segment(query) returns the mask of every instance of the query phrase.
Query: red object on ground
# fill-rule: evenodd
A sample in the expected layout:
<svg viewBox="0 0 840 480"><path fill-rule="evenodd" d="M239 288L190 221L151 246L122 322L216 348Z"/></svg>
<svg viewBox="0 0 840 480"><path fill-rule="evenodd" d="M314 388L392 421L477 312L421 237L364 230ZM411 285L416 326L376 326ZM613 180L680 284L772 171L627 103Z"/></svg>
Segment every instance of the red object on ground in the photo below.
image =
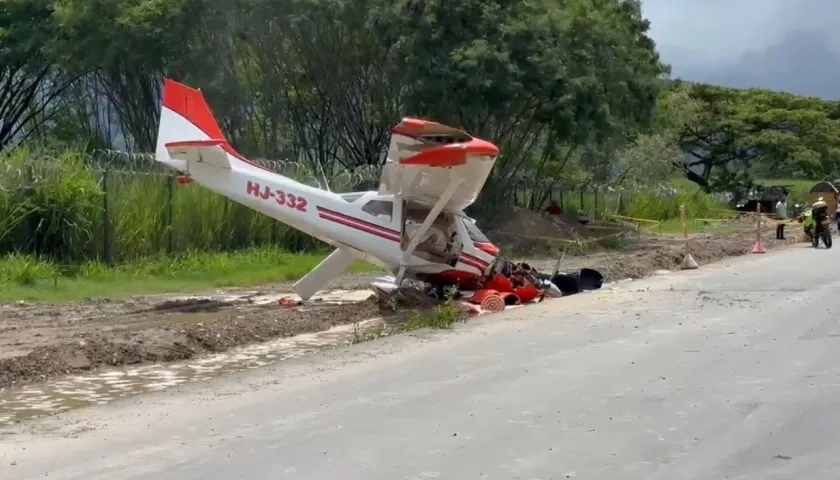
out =
<svg viewBox="0 0 840 480"><path fill-rule="evenodd" d="M298 306L303 304L304 303L300 300L296 300L292 298L286 297L282 297L278 302L280 305L285 306Z"/></svg>
<svg viewBox="0 0 840 480"><path fill-rule="evenodd" d="M505 308L505 303L498 291L490 289L484 289L482 290L476 291L474 295L467 300L471 303L478 305L484 310L490 312L502 312Z"/></svg>
<svg viewBox="0 0 840 480"><path fill-rule="evenodd" d="M500 292L500 297L504 302L506 306L520 305L520 298L515 293L509 292Z"/></svg>
<svg viewBox="0 0 840 480"><path fill-rule="evenodd" d="M547 213L551 215L559 215L563 214L563 209L559 206L555 204L551 204L546 210L546 214Z"/></svg>
<svg viewBox="0 0 840 480"><path fill-rule="evenodd" d="M752 248L751 253L754 254L762 254L766 253L766 249L763 244L763 243L760 239L756 241L756 242Z"/></svg>
<svg viewBox="0 0 840 480"><path fill-rule="evenodd" d="M528 303L540 297L545 293L530 282L526 282L523 286L513 289L513 293L515 293L519 298L521 303Z"/></svg>
<svg viewBox="0 0 840 480"><path fill-rule="evenodd" d="M514 289L513 285L510 279L509 279L500 273L496 273L492 279L486 284L485 283L485 288L495 290L499 292L512 292Z"/></svg>
<svg viewBox="0 0 840 480"><path fill-rule="evenodd" d="M477 291L473 296L467 299L468 302L481 307L481 309L487 312L502 312L505 308L505 302L500 293L496 290L485 288L485 289Z"/></svg>

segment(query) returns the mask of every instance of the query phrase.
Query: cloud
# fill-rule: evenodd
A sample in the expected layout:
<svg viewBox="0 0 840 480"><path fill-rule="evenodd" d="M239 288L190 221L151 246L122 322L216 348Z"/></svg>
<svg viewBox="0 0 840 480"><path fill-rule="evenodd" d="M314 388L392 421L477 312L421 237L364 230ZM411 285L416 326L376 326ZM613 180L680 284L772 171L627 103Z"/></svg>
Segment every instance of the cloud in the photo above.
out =
<svg viewBox="0 0 840 480"><path fill-rule="evenodd" d="M835 24L840 15L840 2L836 0L642 0L643 13L651 22L651 35L665 57L675 54L695 54L701 59L732 59L750 50L761 50L782 41L789 32L802 31L822 34L832 48L840 50L840 33Z"/></svg>
<svg viewBox="0 0 840 480"><path fill-rule="evenodd" d="M840 0L642 0L643 13L651 23L650 35L654 40L664 62L671 64L673 76L690 80L741 88L758 87L830 99L840 99L840 85L835 82L840 76L840 30L834 25L840 16Z"/></svg>

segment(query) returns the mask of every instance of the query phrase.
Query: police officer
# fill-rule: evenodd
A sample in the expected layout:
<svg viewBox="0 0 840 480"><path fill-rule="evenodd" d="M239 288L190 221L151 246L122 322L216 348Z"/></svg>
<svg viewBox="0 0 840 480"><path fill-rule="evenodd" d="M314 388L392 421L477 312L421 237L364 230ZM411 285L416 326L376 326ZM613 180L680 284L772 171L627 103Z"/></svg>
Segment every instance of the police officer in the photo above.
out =
<svg viewBox="0 0 840 480"><path fill-rule="evenodd" d="M822 229L826 228L823 223L828 216L828 208L827 204L822 197L819 197L817 201L812 204L812 217L815 222L814 234L819 238L822 233Z"/></svg>

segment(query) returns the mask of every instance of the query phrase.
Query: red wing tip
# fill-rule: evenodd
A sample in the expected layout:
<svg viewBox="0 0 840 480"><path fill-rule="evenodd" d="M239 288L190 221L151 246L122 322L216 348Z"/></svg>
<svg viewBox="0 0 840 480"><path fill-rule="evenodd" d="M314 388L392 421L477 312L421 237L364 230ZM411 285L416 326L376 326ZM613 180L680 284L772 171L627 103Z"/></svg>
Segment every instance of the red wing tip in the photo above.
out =
<svg viewBox="0 0 840 480"><path fill-rule="evenodd" d="M227 143L227 141L222 139L211 139L207 140L200 140L180 141L165 143L165 147L169 148L172 147L194 147L215 146L219 146L223 145Z"/></svg>

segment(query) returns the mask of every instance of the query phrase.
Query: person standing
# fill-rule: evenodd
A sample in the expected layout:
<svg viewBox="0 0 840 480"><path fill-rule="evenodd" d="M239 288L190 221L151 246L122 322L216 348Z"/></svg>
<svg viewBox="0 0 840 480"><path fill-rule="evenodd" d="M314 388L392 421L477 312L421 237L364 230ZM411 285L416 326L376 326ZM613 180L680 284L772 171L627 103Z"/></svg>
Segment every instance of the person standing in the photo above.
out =
<svg viewBox="0 0 840 480"><path fill-rule="evenodd" d="M819 197L817 201L812 204L812 216L815 223L814 228L814 235L819 239L822 235L822 228L829 228L823 222L827 222L829 216L827 204L823 197Z"/></svg>
<svg viewBox="0 0 840 480"><path fill-rule="evenodd" d="M552 215L554 216L563 214L563 209L557 203L552 201L548 208L547 207L545 211L548 215Z"/></svg>
<svg viewBox="0 0 840 480"><path fill-rule="evenodd" d="M788 192L783 190L782 196L775 206L775 213L778 221L776 229L776 239L785 240L784 232L785 224L788 218L787 199Z"/></svg>
<svg viewBox="0 0 840 480"><path fill-rule="evenodd" d="M836 194L835 195L835 205L836 203L835 212L835 220L837 225L838 231L839 233L840 231L840 195Z"/></svg>

